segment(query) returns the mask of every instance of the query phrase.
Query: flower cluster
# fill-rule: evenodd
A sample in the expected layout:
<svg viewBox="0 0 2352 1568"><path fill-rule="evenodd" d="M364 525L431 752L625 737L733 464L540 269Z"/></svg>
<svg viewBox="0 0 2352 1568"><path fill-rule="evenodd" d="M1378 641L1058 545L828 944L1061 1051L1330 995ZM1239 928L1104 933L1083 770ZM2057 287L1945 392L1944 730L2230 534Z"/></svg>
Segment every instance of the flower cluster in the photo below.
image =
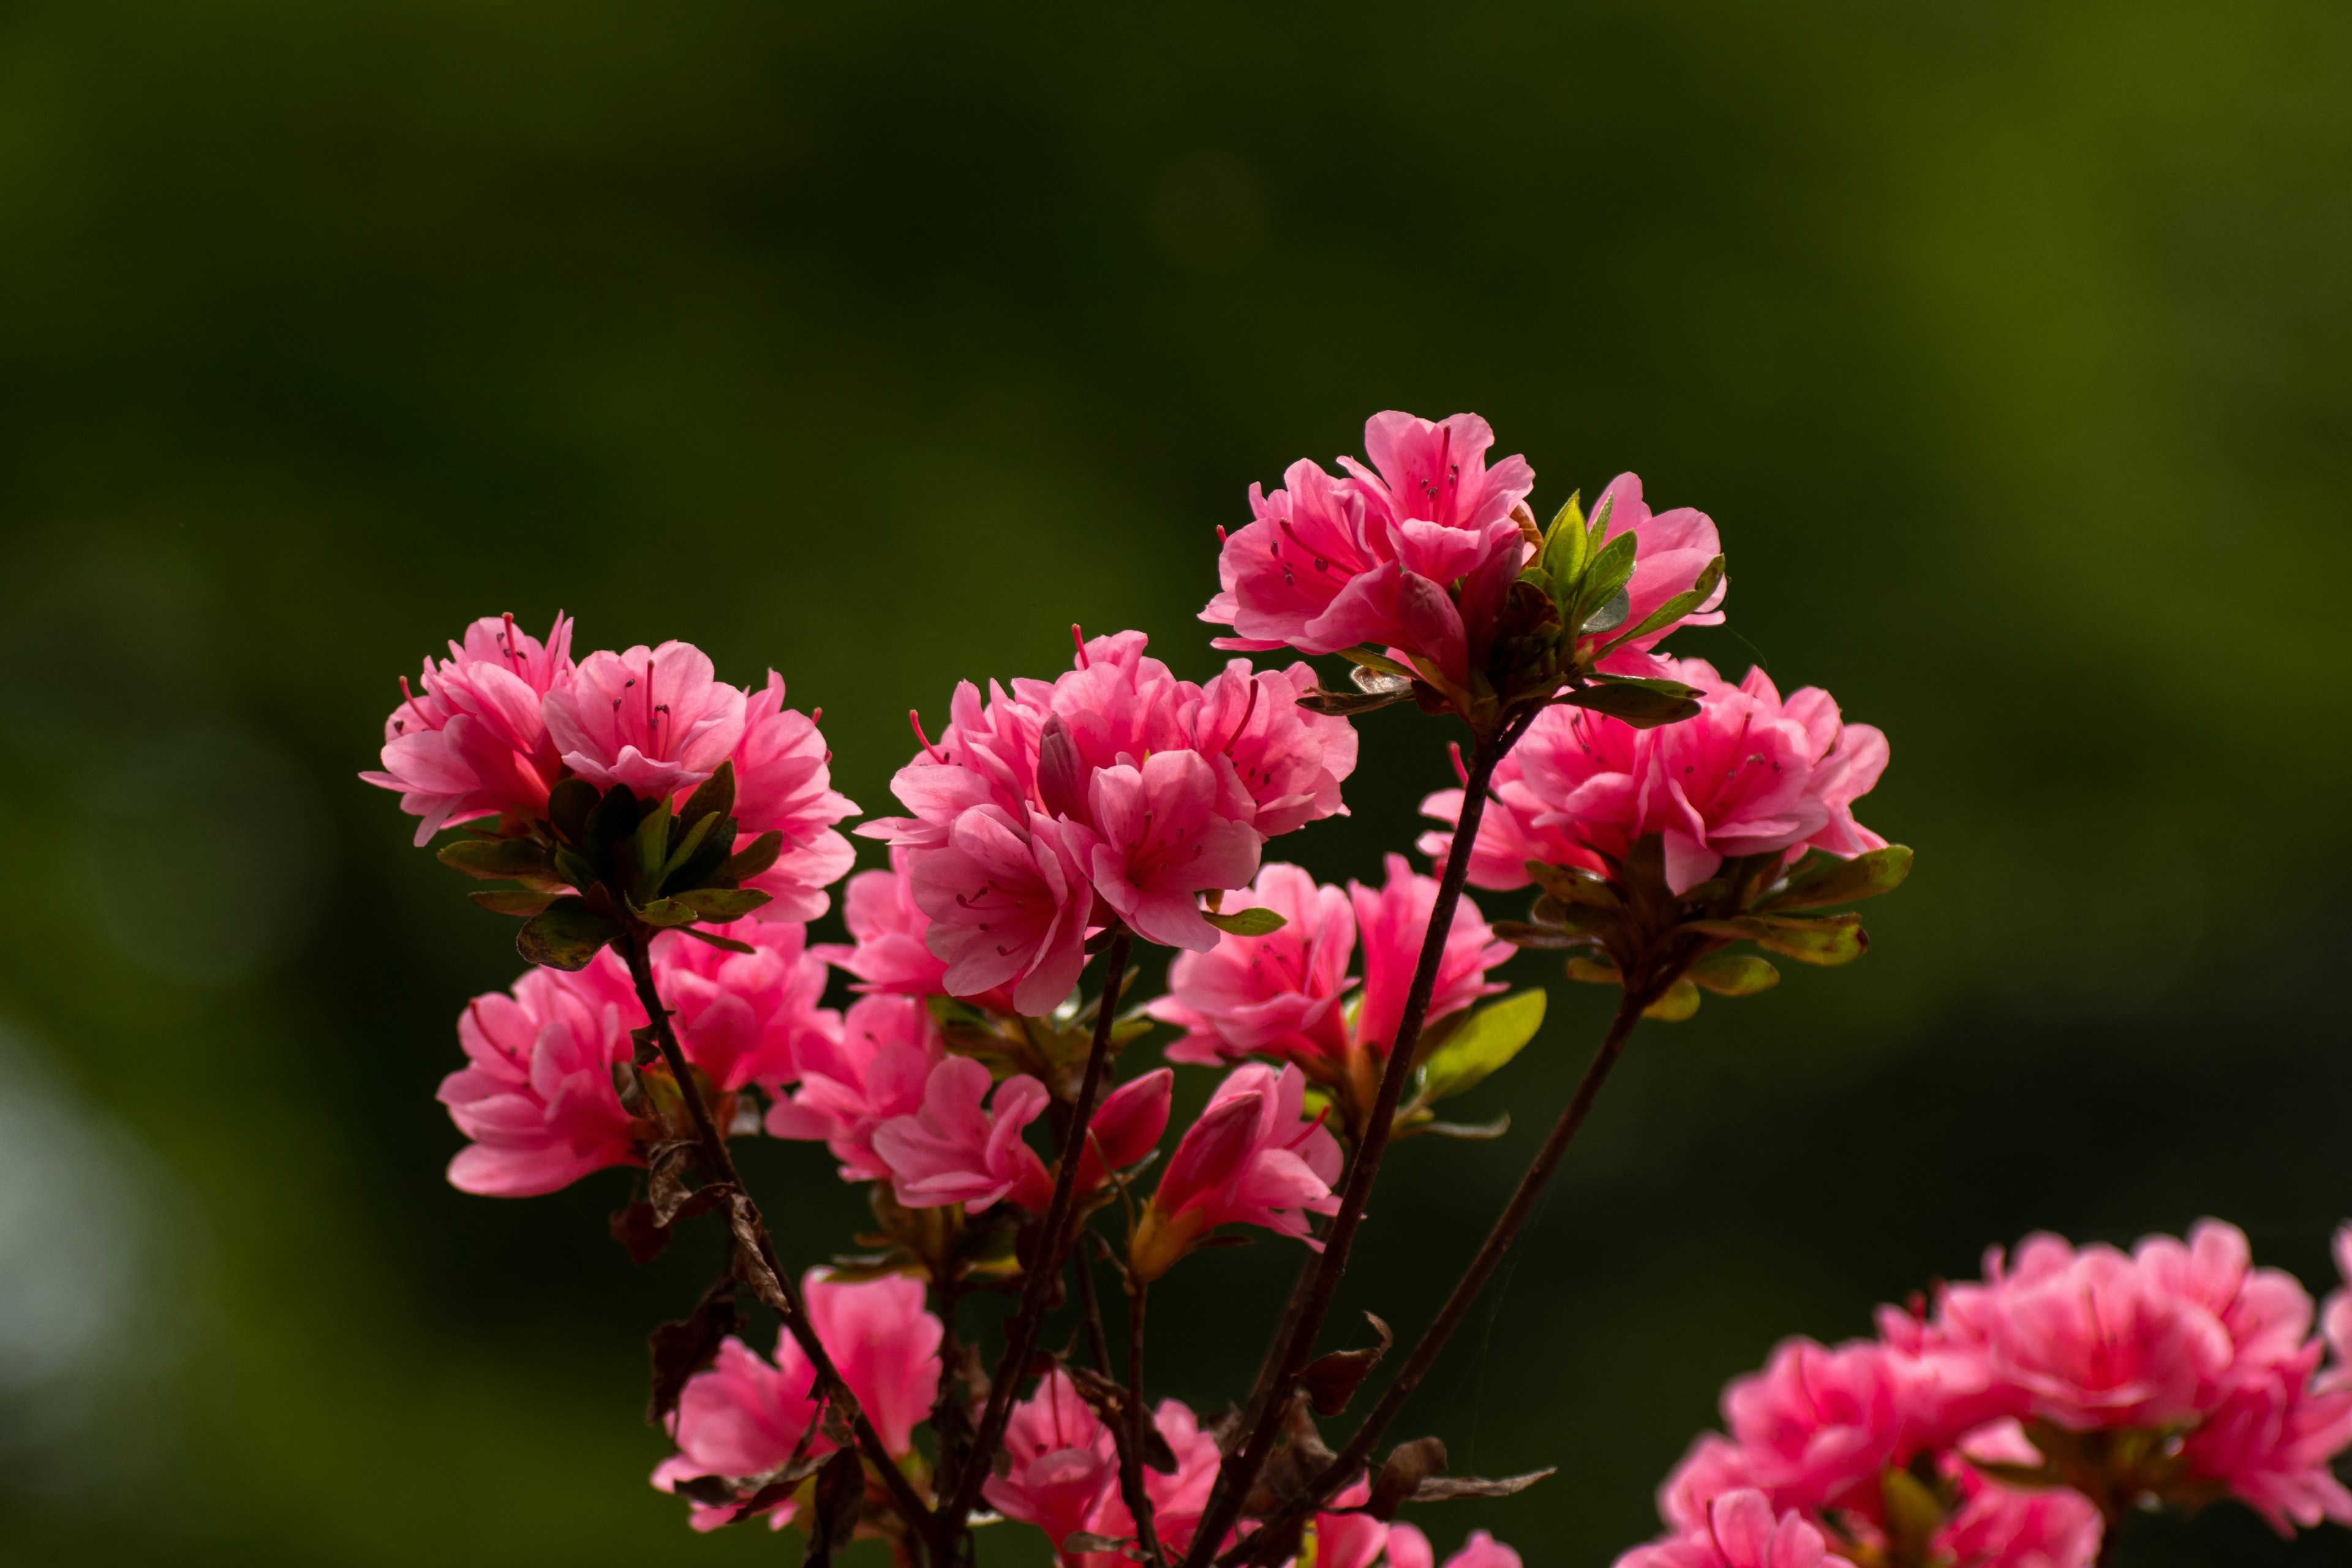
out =
<svg viewBox="0 0 2352 1568"><path fill-rule="evenodd" d="M1143 635L1127 632L1080 642L1075 668L1051 682L1016 679L1010 692L992 681L985 700L970 681L956 689L946 730L895 776L891 789L911 816L872 821L857 830L905 850L911 905L926 918L925 945L945 965L940 983L950 994L971 998L1003 989L1020 1014L1045 1015L1069 994L1084 964L1088 934L1119 921L1148 941L1200 951L1214 947L1219 933L1202 912L1198 896L1247 886L1265 839L1342 811L1339 785L1355 768L1356 738L1347 722L1302 710L1297 698L1314 680L1307 666L1259 673L1239 659L1204 687L1179 679L1146 652Z"/></svg>
<svg viewBox="0 0 2352 1568"><path fill-rule="evenodd" d="M547 816L553 786L574 776L603 791L622 784L642 800L685 797L731 763L740 847L772 831L782 840L773 864L742 884L771 896L761 919L805 921L825 912L824 889L850 868L854 850L833 826L858 809L829 785L830 755L813 718L784 707L784 682L772 669L763 689L751 691L718 681L709 656L681 641L572 658L572 622L559 614L544 644L518 629L511 616L478 619L445 659L425 659L417 689L402 681L404 700L386 720L382 770L362 773L363 781L401 793L403 810L420 818L415 842L421 847L445 827L489 817L518 823Z"/></svg>
<svg viewBox="0 0 2352 1568"><path fill-rule="evenodd" d="M2010 1257L1990 1251L1982 1280L1942 1288L1932 1310L1882 1309L1878 1337L1830 1348L1801 1338L1782 1343L1764 1371L1731 1383L1721 1405L1729 1436L1704 1435L1659 1493L1668 1537L1621 1558L1621 1568L1693 1568L1785 1561L1759 1552L1767 1539L1790 1564L1841 1561L1959 1562L1987 1568L2088 1568L2105 1533L2133 1510L2236 1497L2284 1534L2329 1520L2352 1523L2352 1497L2329 1467L2352 1443L2352 1290L2329 1298L2324 1337L2313 1338L2313 1300L2289 1275L2254 1267L2242 1233L2208 1219L2183 1240L2152 1236L2129 1253L2036 1235ZM2352 1226L2338 1235L2338 1263L2352 1270Z"/></svg>

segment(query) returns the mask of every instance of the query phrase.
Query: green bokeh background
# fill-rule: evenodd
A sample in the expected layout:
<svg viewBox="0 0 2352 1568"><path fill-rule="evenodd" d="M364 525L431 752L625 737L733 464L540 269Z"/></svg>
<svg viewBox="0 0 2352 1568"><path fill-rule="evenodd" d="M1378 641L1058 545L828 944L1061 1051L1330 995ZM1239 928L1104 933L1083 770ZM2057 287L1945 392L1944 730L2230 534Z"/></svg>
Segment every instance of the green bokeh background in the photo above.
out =
<svg viewBox="0 0 2352 1568"><path fill-rule="evenodd" d="M602 1231L624 1177L523 1204L464 1198L441 1180L457 1139L433 1098L464 997L511 979L510 926L467 906L384 795L358 784L400 675L476 614L578 615L584 647L690 637L740 682L773 665L825 719L841 786L869 808L956 679L1059 668L1069 626L1144 627L1180 673L1205 674L1214 528L1295 457L1351 450L1370 411L1477 409L1537 467L1541 505L1638 468L1654 501L1708 510L1733 562L1732 624L1685 647L1836 695L1892 735L1894 764L1863 817L1920 852L1912 885L1872 910L1869 958L1643 1034L1514 1264L1407 1418L1486 1473L1561 1466L1538 1490L1424 1517L1442 1549L1486 1524L1542 1565L1600 1563L1654 1529L1649 1494L1734 1375L1783 1334L1864 1332L1870 1310L2038 1226L2119 1241L2219 1213L2318 1289L2352 1189L2343 977L2348 754L2338 680L2352 428L2352 13L2331 4L1205 4L1159 7L505 0L33 0L0 17L0 1562L383 1565L796 1561L796 1537L696 1537L643 1479L663 1446L640 1422L644 1328L691 1302L710 1249L634 1271ZM1519 1119L1499 1144L1401 1149L1347 1294L1408 1331L1423 1321L1572 1081L1606 1005L1531 955L1512 976L1555 992L1539 1043L1465 1110ZM1272 1243L1188 1264L1159 1299L1167 1389L1209 1407L1239 1392L1293 1254ZM1352 815L1282 845L1325 877L1373 876L1447 772L1443 725L1393 710L1367 720ZM2343 1531L2285 1546L2228 1508L2129 1535L2120 1563L2352 1562ZM814 1147L764 1145L749 1161L791 1256L819 1258L857 1214Z"/></svg>

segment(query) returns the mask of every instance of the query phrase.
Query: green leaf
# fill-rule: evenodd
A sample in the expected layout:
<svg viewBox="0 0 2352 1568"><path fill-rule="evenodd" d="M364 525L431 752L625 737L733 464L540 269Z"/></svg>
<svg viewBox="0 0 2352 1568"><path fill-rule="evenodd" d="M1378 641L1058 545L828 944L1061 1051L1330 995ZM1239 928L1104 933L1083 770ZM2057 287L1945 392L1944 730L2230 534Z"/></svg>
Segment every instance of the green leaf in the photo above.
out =
<svg viewBox="0 0 2352 1568"><path fill-rule="evenodd" d="M599 795L593 785L582 778L572 776L561 780L551 788L548 814L549 821L568 842L577 844L584 842L588 822L599 801Z"/></svg>
<svg viewBox="0 0 2352 1568"><path fill-rule="evenodd" d="M1560 701L1612 716L1638 729L1654 728L1689 718L1699 711L1699 703L1691 697L1673 695L1660 688L1680 683L1620 679L1592 686L1565 695Z"/></svg>
<svg viewBox="0 0 2352 1568"><path fill-rule="evenodd" d="M1210 924L1229 934L1243 937L1261 937L1281 929L1286 924L1286 918L1268 909L1252 908L1226 913L1202 911L1203 917Z"/></svg>
<svg viewBox="0 0 2352 1568"><path fill-rule="evenodd" d="M1541 561L1555 599L1566 605L1575 596L1578 582L1592 554L1578 493L1572 495L1556 515L1547 534Z"/></svg>
<svg viewBox="0 0 2352 1568"><path fill-rule="evenodd" d="M1602 932L1618 923L1622 911L1582 903L1566 903L1545 892L1536 900L1530 913L1530 921L1539 927L1569 931L1589 935Z"/></svg>
<svg viewBox="0 0 2352 1568"><path fill-rule="evenodd" d="M624 884L634 898L648 898L657 888L668 855L670 828L673 819L667 798L656 798L630 834L625 858Z"/></svg>
<svg viewBox="0 0 2352 1568"><path fill-rule="evenodd" d="M1678 979L1655 1001L1643 1010L1643 1017L1665 1022L1685 1021L1696 1014L1700 1005L1701 997L1698 988L1688 979Z"/></svg>
<svg viewBox="0 0 2352 1568"><path fill-rule="evenodd" d="M690 925L698 918L697 911L679 901L667 899L657 899L637 910L635 916L646 923L662 929L671 929Z"/></svg>
<svg viewBox="0 0 2352 1568"><path fill-rule="evenodd" d="M750 943L702 930L698 927L689 926L679 928L684 934L727 952L749 954L757 952Z"/></svg>
<svg viewBox="0 0 2352 1568"><path fill-rule="evenodd" d="M1492 921L1491 931L1496 939L1524 949L1560 950L1589 945L1590 938L1564 930L1510 921Z"/></svg>
<svg viewBox="0 0 2352 1568"><path fill-rule="evenodd" d="M1409 699L1411 695L1410 688L1391 691L1360 692L1336 692L1318 686L1308 689L1298 697L1297 705L1312 712L1330 716L1350 717L1381 709Z"/></svg>
<svg viewBox="0 0 2352 1568"><path fill-rule="evenodd" d="M1553 866L1531 859L1524 864L1528 875L1546 894L1566 904L1612 910L1622 908L1622 902L1613 888L1603 879L1580 868Z"/></svg>
<svg viewBox="0 0 2352 1568"><path fill-rule="evenodd" d="M1717 553L1702 572L1692 589L1673 597L1654 611L1636 626L1614 638L1601 653L1604 655L1620 645L1670 626L1699 609L1713 594L1724 574L1725 557Z"/></svg>
<svg viewBox="0 0 2352 1568"><path fill-rule="evenodd" d="M581 898L562 898L528 921L518 932L517 950L530 963L561 970L576 971L585 967L604 945L620 934L619 925L590 910Z"/></svg>
<svg viewBox="0 0 2352 1568"><path fill-rule="evenodd" d="M772 900L772 896L761 890L706 888L680 892L665 900L684 906L698 915L718 921L729 921L747 915Z"/></svg>
<svg viewBox="0 0 2352 1568"><path fill-rule="evenodd" d="M554 857L557 874L565 882L583 892L598 884L600 878L593 866L582 855L567 847L557 847Z"/></svg>
<svg viewBox="0 0 2352 1568"><path fill-rule="evenodd" d="M1726 995L1748 995L1771 988L1780 982L1780 973L1769 962L1749 954L1718 952L1699 960L1685 972L1687 978L1705 990Z"/></svg>
<svg viewBox="0 0 2352 1568"><path fill-rule="evenodd" d="M1860 957L1867 950L1868 939L1856 916L1843 915L1815 920L1774 915L1690 922L1685 929L1733 939L1752 941L1766 950L1809 963L1824 966L1840 966Z"/></svg>
<svg viewBox="0 0 2352 1568"><path fill-rule="evenodd" d="M715 831L730 819L722 816L706 814L680 831L674 828L671 837L675 841L661 869L656 888L666 887L692 860L702 851Z"/></svg>
<svg viewBox="0 0 2352 1568"><path fill-rule="evenodd" d="M511 916L527 917L536 915L554 901L556 895L530 889L488 889L471 892L467 896L479 906L495 913Z"/></svg>
<svg viewBox="0 0 2352 1568"><path fill-rule="evenodd" d="M1622 624L1627 611L1614 603L1633 572L1637 549L1637 534L1630 530L1603 543L1586 567L1576 605L1577 628L1580 636L1609 632Z"/></svg>
<svg viewBox="0 0 2352 1568"><path fill-rule="evenodd" d="M547 847L536 839L521 837L485 839L472 838L461 839L444 846L436 853L436 859L476 879L505 880L550 876L554 868Z"/></svg>
<svg viewBox="0 0 2352 1568"><path fill-rule="evenodd" d="M677 815L677 820L690 827L706 817L724 817L731 815L736 794L734 772L730 759L721 763L712 775L698 786Z"/></svg>
<svg viewBox="0 0 2352 1568"><path fill-rule="evenodd" d="M1532 989L1478 1008L1421 1067L1417 1100L1427 1103L1463 1093L1507 1063L1532 1039L1543 1022L1548 994Z"/></svg>
<svg viewBox="0 0 2352 1568"><path fill-rule="evenodd" d="M1414 671L1408 666L1390 658L1386 655L1368 647L1340 649L1339 656L1360 668L1409 680L1414 679Z"/></svg>
<svg viewBox="0 0 2352 1568"><path fill-rule="evenodd" d="M1612 962L1582 956L1573 956L1566 961L1565 971L1569 978L1579 983L1615 985L1622 985L1622 975Z"/></svg>
<svg viewBox="0 0 2352 1568"><path fill-rule="evenodd" d="M727 883L739 883L763 873L773 866L781 852L782 835L780 830L770 830L761 834L749 845L734 852L718 869L715 879Z"/></svg>
<svg viewBox="0 0 2352 1568"><path fill-rule="evenodd" d="M1757 911L1807 909L1858 900L1891 891L1906 879L1912 867L1913 850L1896 844L1848 858L1823 856L1807 860L1779 889L1768 892L1754 907Z"/></svg>

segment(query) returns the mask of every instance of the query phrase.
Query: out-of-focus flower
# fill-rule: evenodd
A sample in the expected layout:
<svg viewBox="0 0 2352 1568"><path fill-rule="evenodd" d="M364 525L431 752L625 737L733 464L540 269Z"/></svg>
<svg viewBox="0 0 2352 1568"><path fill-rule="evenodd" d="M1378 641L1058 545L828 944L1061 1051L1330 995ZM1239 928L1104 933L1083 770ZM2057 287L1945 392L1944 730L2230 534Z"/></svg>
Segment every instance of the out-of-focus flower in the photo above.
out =
<svg viewBox="0 0 2352 1568"><path fill-rule="evenodd" d="M1978 1462L2033 1467L2041 1458L2013 1419L1991 1424L1968 1438L1963 1450L1944 1454L1937 1469L1957 1493L1958 1504L1932 1540L1937 1560L1980 1568L2089 1568L2096 1560L2104 1532L2098 1509L2081 1494L2064 1487L2020 1489L1989 1479L1975 1467Z"/></svg>
<svg viewBox="0 0 2352 1568"><path fill-rule="evenodd" d="M447 1177L461 1191L489 1196L529 1196L552 1192L599 1168L643 1163L636 1125L620 1102L611 1070L633 1053L629 1032L637 1016L595 989L552 970L534 969L519 978L510 994L491 994L475 998L458 1020L458 1036L470 1065L446 1077L437 1095L471 1143L452 1160Z"/></svg>
<svg viewBox="0 0 2352 1568"><path fill-rule="evenodd" d="M542 698L572 680L572 621L559 614L544 645L516 628L511 616L479 618L467 628L463 643L452 641L448 660L425 659L418 692L404 691L404 702L386 718L382 770L360 774L364 782L402 793L402 810L421 818L415 842L421 847L442 827L499 814L540 815L561 766L541 716Z"/></svg>
<svg viewBox="0 0 2352 1568"><path fill-rule="evenodd" d="M1165 1473L1146 1465L1142 1478L1160 1543L1171 1554L1189 1550L1214 1483L1223 1457L1213 1436L1202 1430L1194 1413L1178 1400L1162 1400L1154 1414L1154 1425L1177 1462L1173 1471ZM1112 1540L1131 1540L1135 1533L1134 1521L1117 1485L1111 1486L1086 1527L1090 1532ZM1110 1553L1088 1553L1084 1560L1088 1568L1109 1568L1124 1560ZM1333 1568L1320 1558L1318 1563Z"/></svg>
<svg viewBox="0 0 2352 1568"><path fill-rule="evenodd" d="M1521 1568L1521 1556L1514 1550L1499 1542L1485 1531L1474 1531L1461 1549L1446 1560L1443 1568ZM1400 1523L1390 1526L1387 1543L1389 1568L1435 1568L1434 1550L1424 1533L1411 1524ZM1782 1564L1773 1563L1770 1568L1785 1568Z"/></svg>
<svg viewBox="0 0 2352 1568"><path fill-rule="evenodd" d="M767 1110L765 1127L772 1137L824 1142L840 1163L840 1175L850 1181L888 1179L890 1169L873 1148L874 1133L886 1121L919 1112L931 1069L945 1055L938 1030L922 1001L912 996L870 995L850 1006L837 1037L809 1041L799 1049L800 1081L788 1099L778 1099Z"/></svg>
<svg viewBox="0 0 2352 1568"><path fill-rule="evenodd" d="M2352 1380L2317 1373L2326 1346L2315 1340L2284 1360L2266 1363L2239 1375L2183 1441L2180 1458L2190 1478L2218 1484L2260 1513L2283 1537L2327 1521L2352 1526L2352 1495L2334 1473L2333 1463L2352 1443Z"/></svg>
<svg viewBox="0 0 2352 1568"><path fill-rule="evenodd" d="M1024 1142L1021 1131L1045 1110L1049 1096L1042 1083L1024 1074L997 1086L992 1109L982 1109L992 1081L988 1068L969 1058L947 1057L930 1068L919 1110L886 1121L872 1132L872 1151L889 1170L898 1203L913 1209L958 1203L977 1213L1005 1198L1034 1212L1044 1212L1051 1196L1051 1178L1040 1157Z"/></svg>
<svg viewBox="0 0 2352 1568"><path fill-rule="evenodd" d="M690 1378L681 1394L671 1434L679 1451L655 1469L651 1483L666 1492L696 1477L715 1476L739 1481L754 1479L784 1466L805 1440L810 1456L823 1456L835 1447L817 1425L814 1367L789 1331L781 1331L772 1364L731 1336L723 1342L714 1365ZM818 1338L887 1450L897 1456L911 1451L913 1428L928 1416L938 1391L943 1324L925 1308L922 1283L900 1277L857 1283L831 1281L822 1270L810 1270L803 1283L810 1318ZM697 1505L690 1517L694 1528L707 1531L728 1522L735 1505ZM781 1528L793 1514L788 1500L768 1513L772 1528Z"/></svg>
<svg viewBox="0 0 2352 1568"><path fill-rule="evenodd" d="M771 669L765 688L751 692L745 704L742 733L732 752L736 788L733 812L739 826L738 849L769 830L782 833L782 844L775 863L741 885L771 895L773 901L755 912L760 920L804 921L819 918L828 906L824 889L846 873L854 863L855 849L833 826L857 812L856 805L830 786L830 752L813 718L783 706L785 688L782 677Z"/></svg>
<svg viewBox="0 0 2352 1568"><path fill-rule="evenodd" d="M650 649L641 645L618 654L600 649L581 661L571 684L551 689L542 701L543 719L567 768L603 790L624 784L644 800L698 786L729 758L744 734L747 699L742 689L717 680L710 658L692 645L673 641Z"/></svg>
<svg viewBox="0 0 2352 1568"><path fill-rule="evenodd" d="M1711 1500L1704 1525L1664 1542L1636 1548L1617 1559L1617 1568L1852 1568L1846 1559L1829 1553L1822 1531L1795 1510L1776 1513L1764 1491L1743 1488Z"/></svg>
<svg viewBox="0 0 2352 1568"><path fill-rule="evenodd" d="M1048 1373L1030 1397L1016 1405L1006 1426L1003 1453L1009 1468L983 1482L982 1495L990 1506L1007 1518L1035 1525L1046 1534L1058 1552L1070 1534L1089 1528L1116 1488L1118 1464L1112 1436L1065 1373L1057 1369Z"/></svg>
<svg viewBox="0 0 2352 1568"><path fill-rule="evenodd" d="M1298 1068L1249 1064L1228 1075L1197 1121L1184 1133L1140 1221L1130 1248L1130 1264L1146 1281L1160 1278L1213 1228L1232 1222L1261 1226L1319 1247L1309 1235L1305 1215L1336 1213L1339 1201L1330 1192L1342 1166L1338 1142L1319 1123L1301 1120L1305 1081Z"/></svg>
<svg viewBox="0 0 2352 1568"><path fill-rule="evenodd" d="M1713 876L1726 857L1817 848L1843 857L1884 847L1885 840L1853 821L1852 803L1874 786L1888 758L1885 738L1873 726L1843 723L1829 694L1808 687L1783 701L1760 668L1731 686L1703 660L1669 661L1671 676L1700 690L1700 713L1684 721L1644 731L1587 710L1559 707L1542 712L1504 765L1474 850L1471 881L1502 889L1526 885L1528 858L1597 869L1622 857L1635 837L1662 836L1667 886L1679 894ZM1461 791L1433 794L1423 812L1445 822L1459 820ZM1441 858L1450 848L1451 834L1435 831L1421 840L1423 851Z"/></svg>
<svg viewBox="0 0 2352 1568"><path fill-rule="evenodd" d="M1749 1481L1780 1506L1815 1510L1855 1504L1875 1510L1878 1478L1885 1468L1908 1463L1901 1381L1889 1352L1870 1342L1853 1342L1832 1350L1799 1337L1781 1343L1762 1372L1736 1380L1726 1389L1722 1402L1725 1419L1746 1460Z"/></svg>

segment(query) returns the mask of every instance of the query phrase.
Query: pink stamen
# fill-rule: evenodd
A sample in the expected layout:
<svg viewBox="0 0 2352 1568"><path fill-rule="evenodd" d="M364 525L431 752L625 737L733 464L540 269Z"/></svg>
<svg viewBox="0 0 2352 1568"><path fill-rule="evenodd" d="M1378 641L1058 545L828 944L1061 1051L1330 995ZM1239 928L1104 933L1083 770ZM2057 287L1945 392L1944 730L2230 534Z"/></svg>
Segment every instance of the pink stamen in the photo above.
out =
<svg viewBox="0 0 2352 1568"><path fill-rule="evenodd" d="M924 731L918 710L910 709L908 712L909 722L925 753L935 763L944 763L943 759L935 749Z"/></svg>
<svg viewBox="0 0 2352 1568"><path fill-rule="evenodd" d="M1080 626L1076 623L1073 623L1070 629L1074 644L1076 649L1076 662L1078 669L1085 670L1090 668L1086 644Z"/></svg>
<svg viewBox="0 0 2352 1568"><path fill-rule="evenodd" d="M504 640L502 645L511 668L517 668L518 654L517 649L517 636L513 615L509 612L503 613L501 617L504 626Z"/></svg>
<svg viewBox="0 0 2352 1568"><path fill-rule="evenodd" d="M415 714L419 721L428 729L432 727L429 718L425 714L414 695L406 677L399 677L398 684L407 704Z"/></svg>
<svg viewBox="0 0 2352 1568"><path fill-rule="evenodd" d="M1459 782L1465 789L1467 783L1467 771L1458 742L1449 742L1448 746L1449 754Z"/></svg>

